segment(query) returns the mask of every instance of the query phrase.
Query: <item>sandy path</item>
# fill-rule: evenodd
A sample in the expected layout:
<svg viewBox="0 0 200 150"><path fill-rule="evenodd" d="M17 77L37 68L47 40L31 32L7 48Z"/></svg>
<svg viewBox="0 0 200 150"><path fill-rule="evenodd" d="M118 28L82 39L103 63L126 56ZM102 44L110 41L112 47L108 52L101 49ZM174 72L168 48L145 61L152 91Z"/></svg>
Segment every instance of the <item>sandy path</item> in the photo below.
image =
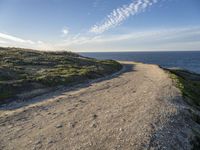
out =
<svg viewBox="0 0 200 150"><path fill-rule="evenodd" d="M22 108L11 110L1 110L0 115L0 149L12 150L16 149L20 150L25 149L56 149L60 150L65 149L69 150L88 149L106 149L110 150L119 149L125 150L132 149L190 149L188 138L190 134L189 125L187 115L183 115L184 109L184 104L182 104L179 91L173 86L171 81L166 73L156 65L151 65L139 64L128 62L123 62L126 68L126 72L114 78L97 83L94 83L90 86L75 91L65 92L48 100L30 105Z"/></svg>

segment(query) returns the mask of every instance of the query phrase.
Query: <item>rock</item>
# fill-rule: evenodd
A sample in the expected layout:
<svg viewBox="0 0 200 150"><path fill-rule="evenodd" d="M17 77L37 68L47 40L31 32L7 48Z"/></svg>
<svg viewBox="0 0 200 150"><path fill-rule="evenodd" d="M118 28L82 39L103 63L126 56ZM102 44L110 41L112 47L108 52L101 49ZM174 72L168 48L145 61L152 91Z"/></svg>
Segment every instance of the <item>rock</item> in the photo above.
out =
<svg viewBox="0 0 200 150"><path fill-rule="evenodd" d="M84 103L86 102L82 100L78 100L80 101L79 102Z"/></svg>
<svg viewBox="0 0 200 150"><path fill-rule="evenodd" d="M58 128L62 128L64 126L61 124L59 124L54 127Z"/></svg>
<svg viewBox="0 0 200 150"><path fill-rule="evenodd" d="M123 132L125 130L122 128L120 128L119 131Z"/></svg>
<svg viewBox="0 0 200 150"><path fill-rule="evenodd" d="M55 143L56 142L51 139L49 139L48 141L48 145L49 144Z"/></svg>
<svg viewBox="0 0 200 150"><path fill-rule="evenodd" d="M96 119L98 116L95 114L93 114L92 118L93 116L93 119Z"/></svg>
<svg viewBox="0 0 200 150"><path fill-rule="evenodd" d="M8 128L13 128L13 125L9 125Z"/></svg>
<svg viewBox="0 0 200 150"><path fill-rule="evenodd" d="M69 127L74 128L77 122L70 122L69 125Z"/></svg>
<svg viewBox="0 0 200 150"><path fill-rule="evenodd" d="M98 126L94 123L90 125L92 126L90 127L96 128Z"/></svg>
<svg viewBox="0 0 200 150"><path fill-rule="evenodd" d="M41 144L41 141L39 140L35 142L35 145Z"/></svg>
<svg viewBox="0 0 200 150"><path fill-rule="evenodd" d="M123 122L126 122L126 119L122 119Z"/></svg>

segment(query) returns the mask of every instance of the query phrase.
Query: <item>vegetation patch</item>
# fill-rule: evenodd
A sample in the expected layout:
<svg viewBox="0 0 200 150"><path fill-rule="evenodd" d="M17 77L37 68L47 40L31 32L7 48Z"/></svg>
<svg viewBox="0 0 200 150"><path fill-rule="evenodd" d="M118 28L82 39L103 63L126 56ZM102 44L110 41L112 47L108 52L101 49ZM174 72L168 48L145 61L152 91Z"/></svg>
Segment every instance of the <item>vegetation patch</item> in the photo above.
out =
<svg viewBox="0 0 200 150"><path fill-rule="evenodd" d="M36 51L27 49L13 48L0 48L0 104L5 102L5 100L9 99L13 99L17 97L17 95L21 94L25 92L29 92L38 89L42 89L61 85L68 86L83 82L90 79L94 79L108 75L118 71L122 68L122 65L115 61L111 60L99 60L82 56L78 54L70 52L50 52Z"/></svg>
<svg viewBox="0 0 200 150"><path fill-rule="evenodd" d="M183 95L186 102L197 109L200 110L200 75L195 73L192 73L188 71L184 70L169 70L167 69L170 73L171 78L175 81L176 86L181 90L182 94ZM194 136L192 140L191 139L191 143L193 147L192 149L195 150L199 150L200 148L200 133L198 128L197 130L194 126L193 130ZM200 115L196 112L191 110L189 111L191 115L193 120L200 125Z"/></svg>
<svg viewBox="0 0 200 150"><path fill-rule="evenodd" d="M200 105L200 75L195 73L192 73L188 71L184 70L170 70L172 79L177 82L176 83L177 87L180 89L183 95L186 99L189 104L199 107Z"/></svg>

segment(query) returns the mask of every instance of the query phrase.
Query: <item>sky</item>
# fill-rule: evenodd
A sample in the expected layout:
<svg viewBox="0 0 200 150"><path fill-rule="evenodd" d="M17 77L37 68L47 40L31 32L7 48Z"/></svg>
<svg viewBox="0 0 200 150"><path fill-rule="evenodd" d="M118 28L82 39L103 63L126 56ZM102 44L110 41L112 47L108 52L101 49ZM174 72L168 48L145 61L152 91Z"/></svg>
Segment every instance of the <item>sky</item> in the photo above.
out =
<svg viewBox="0 0 200 150"><path fill-rule="evenodd" d="M0 46L7 47L18 47L42 50L65 50L77 52L87 52L134 51L174 51L185 50L200 50L200 0L0 0Z"/></svg>

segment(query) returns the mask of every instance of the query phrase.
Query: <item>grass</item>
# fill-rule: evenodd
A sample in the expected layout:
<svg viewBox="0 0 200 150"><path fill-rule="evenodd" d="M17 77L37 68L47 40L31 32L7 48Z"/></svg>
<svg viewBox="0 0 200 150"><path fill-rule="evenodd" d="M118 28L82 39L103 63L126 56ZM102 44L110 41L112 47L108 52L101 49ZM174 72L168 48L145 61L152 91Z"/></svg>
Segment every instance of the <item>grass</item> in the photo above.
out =
<svg viewBox="0 0 200 150"><path fill-rule="evenodd" d="M83 82L90 79L94 79L108 75L120 70L122 66L118 62L111 60L98 60L81 56L78 54L70 52L46 52L30 50L26 49L14 48L0 48L0 104L5 103L7 99L13 99L17 98L20 93L29 92L36 89L54 87L61 85L68 86Z"/></svg>
<svg viewBox="0 0 200 150"><path fill-rule="evenodd" d="M182 94L185 98L184 98L187 103L192 106L199 110L200 110L200 75L195 73L192 73L188 71L184 70L168 70L170 73L171 77L175 82L177 87L181 90ZM195 150L199 150L200 148L200 133L198 128L197 130L194 126L194 128L192 128L194 135L193 140L192 138L191 143L193 147L192 149ZM200 125L200 116L196 113L194 111L190 111L192 118L196 123Z"/></svg>
<svg viewBox="0 0 200 150"><path fill-rule="evenodd" d="M200 75L195 73L192 73L188 71L184 70L170 70L172 79L174 79L176 82L177 87L180 89L183 95L187 100L187 102L191 105L199 107L200 105Z"/></svg>

